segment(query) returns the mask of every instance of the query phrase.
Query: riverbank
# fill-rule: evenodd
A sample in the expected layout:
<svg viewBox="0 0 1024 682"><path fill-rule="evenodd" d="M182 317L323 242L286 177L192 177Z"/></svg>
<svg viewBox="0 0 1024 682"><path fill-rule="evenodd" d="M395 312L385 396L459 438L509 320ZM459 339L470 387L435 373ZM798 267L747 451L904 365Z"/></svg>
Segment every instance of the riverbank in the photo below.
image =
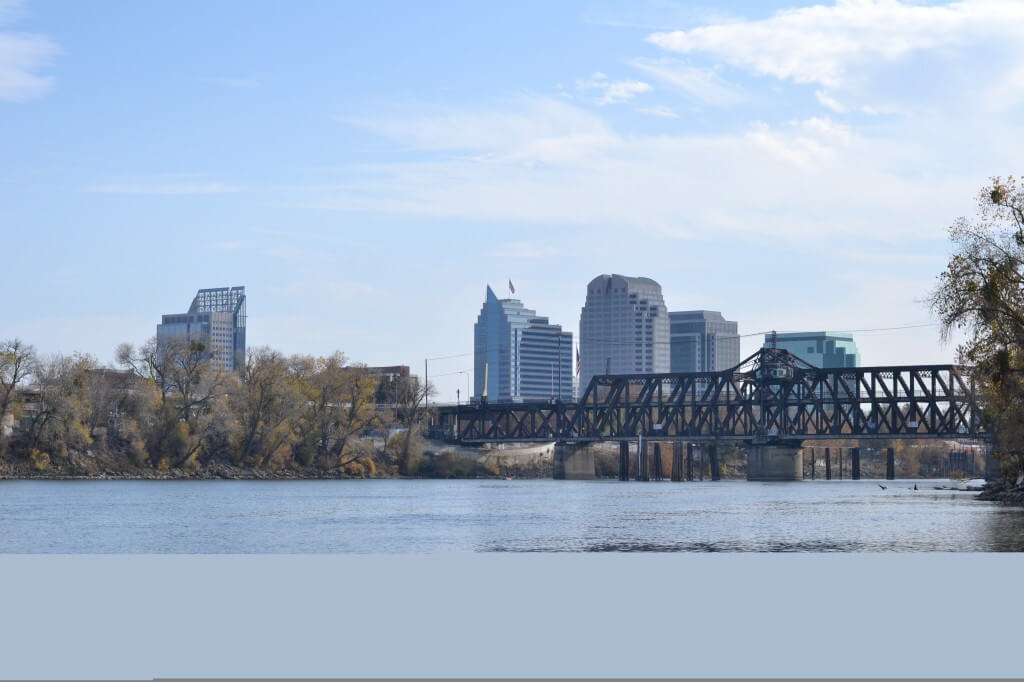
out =
<svg viewBox="0 0 1024 682"><path fill-rule="evenodd" d="M985 489L976 499L983 501L993 501L1008 505L1017 506L1024 506L1024 485L1017 485L993 484Z"/></svg>

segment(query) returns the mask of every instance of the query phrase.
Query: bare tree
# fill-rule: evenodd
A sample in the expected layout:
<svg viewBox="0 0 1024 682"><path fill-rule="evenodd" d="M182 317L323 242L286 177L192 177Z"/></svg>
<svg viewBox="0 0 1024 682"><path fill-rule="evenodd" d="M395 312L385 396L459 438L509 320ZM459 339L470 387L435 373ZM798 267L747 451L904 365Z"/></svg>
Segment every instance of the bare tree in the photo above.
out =
<svg viewBox="0 0 1024 682"><path fill-rule="evenodd" d="M402 441L399 457L399 473L403 475L410 475L412 471L412 461L415 454L414 443L429 412L427 405L427 398L435 394L433 386L429 384L423 384L416 376L398 378L394 387L394 391L396 407L395 416L397 423L406 429L405 436Z"/></svg>
<svg viewBox="0 0 1024 682"><path fill-rule="evenodd" d="M34 371L37 359L33 346L27 344L16 338L0 343L0 420L6 415L15 402L17 389Z"/></svg>

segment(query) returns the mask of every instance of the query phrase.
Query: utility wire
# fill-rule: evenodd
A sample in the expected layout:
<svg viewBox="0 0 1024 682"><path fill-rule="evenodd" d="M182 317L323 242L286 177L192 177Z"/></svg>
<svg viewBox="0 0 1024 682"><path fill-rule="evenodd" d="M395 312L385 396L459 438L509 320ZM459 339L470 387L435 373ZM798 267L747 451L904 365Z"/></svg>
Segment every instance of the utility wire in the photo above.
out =
<svg viewBox="0 0 1024 682"><path fill-rule="evenodd" d="M928 327L939 326L939 323L924 323L918 324L879 328L872 328L848 330L827 330L826 334L838 334L872 332L903 330ZM638 343L645 345L671 345L672 341L646 341L642 339L631 341L624 341L604 339L595 339L587 337L588 342L604 345L625 345L632 346ZM778 334L807 333L814 333L809 332L767 330L753 333L733 335L720 335L720 338L747 338L771 334L773 331Z"/></svg>

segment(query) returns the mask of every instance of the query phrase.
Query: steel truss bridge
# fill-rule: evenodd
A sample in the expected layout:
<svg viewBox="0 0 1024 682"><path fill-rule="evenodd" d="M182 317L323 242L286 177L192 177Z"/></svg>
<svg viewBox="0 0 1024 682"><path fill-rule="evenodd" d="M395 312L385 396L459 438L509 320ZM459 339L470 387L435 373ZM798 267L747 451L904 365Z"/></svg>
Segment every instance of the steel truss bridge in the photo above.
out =
<svg viewBox="0 0 1024 682"><path fill-rule="evenodd" d="M762 349L731 370L715 373L609 375L594 377L578 402L483 403L439 408L439 426L447 438L466 444L496 442L547 442L578 443L631 440L641 437L661 441L744 441L756 444L842 438L948 438L979 439L987 437L975 382L965 368L952 365L895 366L830 369L815 368L782 349Z"/></svg>

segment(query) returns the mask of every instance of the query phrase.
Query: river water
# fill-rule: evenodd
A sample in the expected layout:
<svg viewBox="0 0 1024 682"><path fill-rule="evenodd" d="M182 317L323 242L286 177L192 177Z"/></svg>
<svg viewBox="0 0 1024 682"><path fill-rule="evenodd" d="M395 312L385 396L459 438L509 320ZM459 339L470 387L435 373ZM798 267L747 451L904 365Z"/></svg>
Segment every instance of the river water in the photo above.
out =
<svg viewBox="0 0 1024 682"><path fill-rule="evenodd" d="M0 553L398 553L473 552L931 552L1024 551L1024 510L974 500L975 494L934 490L949 481L891 481L883 491L875 481L641 483L610 481L361 480L357 481L0 481Z"/></svg>

